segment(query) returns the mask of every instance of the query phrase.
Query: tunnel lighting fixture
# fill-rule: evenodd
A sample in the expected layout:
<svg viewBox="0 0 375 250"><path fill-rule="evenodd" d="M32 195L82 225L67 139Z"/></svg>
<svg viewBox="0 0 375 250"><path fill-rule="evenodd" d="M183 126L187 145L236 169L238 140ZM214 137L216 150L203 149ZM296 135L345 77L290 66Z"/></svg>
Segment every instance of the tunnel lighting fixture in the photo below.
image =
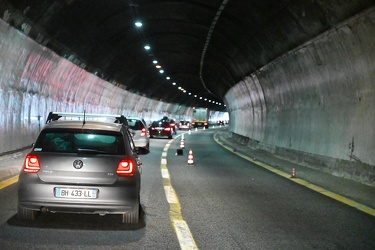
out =
<svg viewBox="0 0 375 250"><path fill-rule="evenodd" d="M168 80L170 80L170 77L168 76L165 78Z"/></svg>
<svg viewBox="0 0 375 250"><path fill-rule="evenodd" d="M198 98L202 100L203 98L202 97Z"/></svg>
<svg viewBox="0 0 375 250"><path fill-rule="evenodd" d="M172 85L176 85L176 82L173 82Z"/></svg>
<svg viewBox="0 0 375 250"><path fill-rule="evenodd" d="M191 95L193 93L189 92L188 95Z"/></svg>
<svg viewBox="0 0 375 250"><path fill-rule="evenodd" d="M162 67L160 65L156 65L156 68L160 69Z"/></svg>
<svg viewBox="0 0 375 250"><path fill-rule="evenodd" d="M195 99L197 96L198 95L194 95Z"/></svg>
<svg viewBox="0 0 375 250"><path fill-rule="evenodd" d="M179 91L181 88L182 87L178 87Z"/></svg>
<svg viewBox="0 0 375 250"><path fill-rule="evenodd" d="M143 22L137 21L135 23L136 28L137 27L142 27L143 24L141 23Z"/></svg>
<svg viewBox="0 0 375 250"><path fill-rule="evenodd" d="M161 69L160 71L159 69L159 73L163 74L164 72L165 71Z"/></svg>
<svg viewBox="0 0 375 250"><path fill-rule="evenodd" d="M186 93L188 91L184 90L183 89L183 93Z"/></svg>
<svg viewBox="0 0 375 250"><path fill-rule="evenodd" d="M145 44L144 49L149 50L152 48L148 45L146 45Z"/></svg>
<svg viewBox="0 0 375 250"><path fill-rule="evenodd" d="M157 64L159 62L157 60L153 60L153 64Z"/></svg>

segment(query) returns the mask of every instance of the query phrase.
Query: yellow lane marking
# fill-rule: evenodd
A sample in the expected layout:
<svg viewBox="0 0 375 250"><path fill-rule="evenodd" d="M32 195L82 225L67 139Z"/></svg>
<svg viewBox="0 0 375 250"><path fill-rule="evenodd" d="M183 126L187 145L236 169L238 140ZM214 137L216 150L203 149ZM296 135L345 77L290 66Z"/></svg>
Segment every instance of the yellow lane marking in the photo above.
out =
<svg viewBox="0 0 375 250"><path fill-rule="evenodd" d="M168 201L170 208L170 219L173 227L177 236L180 246L181 250L197 250L198 248L190 230L187 223L183 219L181 209L181 205L178 198L177 194L172 186L170 177L169 172L167 166L167 160L163 157L167 157L167 152L169 148L172 141L172 139L164 148L162 155L161 164L161 172L163 179L163 184L167 201Z"/></svg>
<svg viewBox="0 0 375 250"><path fill-rule="evenodd" d="M15 176L1 182L0 183L0 190L13 184L17 182L18 180L18 176L19 175Z"/></svg>
<svg viewBox="0 0 375 250"><path fill-rule="evenodd" d="M304 186L321 194L331 198L347 205L355 208L359 210L375 217L375 209L372 208L352 200L338 194L334 193L316 185L312 184L307 181L296 178L291 178L290 174L284 172L267 165L261 162L255 160L239 152L236 152L231 148L225 145L214 136L214 140L219 144L228 150L237 155L255 164L264 168L281 176L301 185Z"/></svg>

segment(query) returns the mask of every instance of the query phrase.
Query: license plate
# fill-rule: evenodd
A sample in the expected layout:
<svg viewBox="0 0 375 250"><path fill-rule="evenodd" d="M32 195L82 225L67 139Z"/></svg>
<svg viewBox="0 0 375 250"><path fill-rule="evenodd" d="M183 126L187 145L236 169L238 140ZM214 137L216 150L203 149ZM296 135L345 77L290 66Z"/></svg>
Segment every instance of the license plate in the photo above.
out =
<svg viewBox="0 0 375 250"><path fill-rule="evenodd" d="M55 197L60 198L71 198L90 199L96 199L97 197L98 190L96 189L82 189L70 188L66 188L56 187L55 190Z"/></svg>

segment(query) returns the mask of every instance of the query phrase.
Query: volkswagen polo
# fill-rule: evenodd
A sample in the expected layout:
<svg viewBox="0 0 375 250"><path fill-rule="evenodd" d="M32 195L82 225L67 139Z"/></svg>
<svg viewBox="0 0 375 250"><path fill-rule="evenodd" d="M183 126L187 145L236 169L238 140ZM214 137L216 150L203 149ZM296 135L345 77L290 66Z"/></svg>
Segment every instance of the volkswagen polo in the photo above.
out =
<svg viewBox="0 0 375 250"><path fill-rule="evenodd" d="M40 212L96 214L102 215L111 214L121 214L123 223L139 223L141 169L141 163L137 153L126 123L126 117L119 115L98 115L67 113L50 113L46 124L40 133L30 152L26 155L23 166L19 174L18 191L18 217L22 220L34 220ZM109 122L97 121L88 118L105 117L116 121ZM63 116L84 117L76 120L58 120Z"/></svg>

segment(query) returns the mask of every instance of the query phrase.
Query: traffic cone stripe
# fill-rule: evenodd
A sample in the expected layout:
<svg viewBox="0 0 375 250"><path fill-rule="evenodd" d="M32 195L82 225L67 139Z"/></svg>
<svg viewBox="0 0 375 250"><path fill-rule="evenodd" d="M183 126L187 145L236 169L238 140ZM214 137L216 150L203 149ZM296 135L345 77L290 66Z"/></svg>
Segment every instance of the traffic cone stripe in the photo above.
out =
<svg viewBox="0 0 375 250"><path fill-rule="evenodd" d="M189 152L188 159L188 163L187 161L188 165L190 165L194 164L193 157L192 149L190 149Z"/></svg>

